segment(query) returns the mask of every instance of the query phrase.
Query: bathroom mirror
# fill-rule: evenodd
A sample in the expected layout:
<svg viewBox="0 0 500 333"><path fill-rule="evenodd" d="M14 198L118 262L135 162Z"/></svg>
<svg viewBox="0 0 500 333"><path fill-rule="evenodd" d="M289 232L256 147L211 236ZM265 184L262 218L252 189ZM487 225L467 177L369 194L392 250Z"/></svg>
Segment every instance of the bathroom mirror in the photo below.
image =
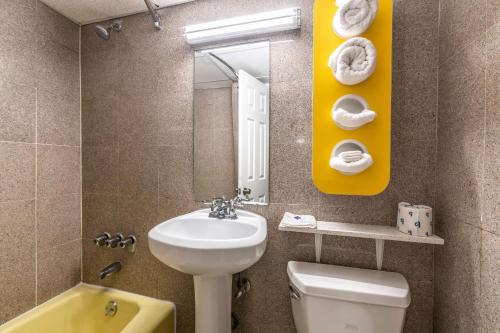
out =
<svg viewBox="0 0 500 333"><path fill-rule="evenodd" d="M237 194L250 203L263 204L269 203L269 41L256 43L242 44L210 49L196 50L194 56L194 188L195 200L202 201L221 196L232 198Z"/></svg>

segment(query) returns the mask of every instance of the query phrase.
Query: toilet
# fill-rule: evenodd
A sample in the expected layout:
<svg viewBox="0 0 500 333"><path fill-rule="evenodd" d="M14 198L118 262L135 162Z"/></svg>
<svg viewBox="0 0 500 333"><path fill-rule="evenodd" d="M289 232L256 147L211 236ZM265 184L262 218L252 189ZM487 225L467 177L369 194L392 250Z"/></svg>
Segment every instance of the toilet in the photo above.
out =
<svg viewBox="0 0 500 333"><path fill-rule="evenodd" d="M290 261L288 264L289 288L295 325L298 333L402 333L406 310L410 303L410 293L408 283L404 277L398 273L320 264Z"/></svg>

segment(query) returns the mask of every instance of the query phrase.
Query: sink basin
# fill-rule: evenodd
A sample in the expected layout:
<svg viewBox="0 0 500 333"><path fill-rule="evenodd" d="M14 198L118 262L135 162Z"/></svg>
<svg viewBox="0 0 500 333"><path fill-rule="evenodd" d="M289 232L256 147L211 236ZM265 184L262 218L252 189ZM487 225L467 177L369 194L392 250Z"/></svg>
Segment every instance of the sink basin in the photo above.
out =
<svg viewBox="0 0 500 333"><path fill-rule="evenodd" d="M203 209L171 219L154 227L148 234L150 252L163 263L185 273L194 275L196 314L196 322L195 327L196 333L231 333L231 292L232 274L240 272L255 264L264 254L267 240L267 224L266 219L259 215L242 210L237 210L238 219L217 219L208 217L209 209Z"/></svg>
<svg viewBox="0 0 500 333"><path fill-rule="evenodd" d="M209 209L202 209L164 222L154 227L149 233L149 245L151 253L165 264L185 273L196 275L221 275L232 274L243 271L259 260L266 248L267 230L266 221L262 216L244 211L237 211L238 216L237 220L208 218Z"/></svg>

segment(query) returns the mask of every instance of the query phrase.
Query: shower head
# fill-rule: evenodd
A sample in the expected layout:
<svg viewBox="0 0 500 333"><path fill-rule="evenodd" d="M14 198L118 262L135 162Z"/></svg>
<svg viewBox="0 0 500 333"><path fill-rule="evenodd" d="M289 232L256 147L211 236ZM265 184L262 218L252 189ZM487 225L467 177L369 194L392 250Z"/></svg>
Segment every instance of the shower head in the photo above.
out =
<svg viewBox="0 0 500 333"><path fill-rule="evenodd" d="M95 28L96 33L101 39L105 40L109 40L110 36L110 31L108 31L108 29L100 25L96 25Z"/></svg>
<svg viewBox="0 0 500 333"><path fill-rule="evenodd" d="M104 40L109 40L110 38L111 31L120 32L122 29L122 21L120 20L115 20L111 25L107 27L107 28L101 25L96 25L95 27L95 31L98 36L99 37Z"/></svg>

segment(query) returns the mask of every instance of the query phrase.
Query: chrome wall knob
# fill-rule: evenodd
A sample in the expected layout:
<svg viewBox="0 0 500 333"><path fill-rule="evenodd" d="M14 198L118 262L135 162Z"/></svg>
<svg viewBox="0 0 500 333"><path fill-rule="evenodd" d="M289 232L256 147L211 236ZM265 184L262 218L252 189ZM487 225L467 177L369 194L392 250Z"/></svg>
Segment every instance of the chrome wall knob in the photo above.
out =
<svg viewBox="0 0 500 333"><path fill-rule="evenodd" d="M137 241L136 237L134 235L130 235L126 237L119 243L119 246L124 249L128 249L130 252L134 252L135 250L135 245Z"/></svg>
<svg viewBox="0 0 500 333"><path fill-rule="evenodd" d="M116 248L123 239L124 239L122 234L117 234L107 240L106 242L106 246L109 248Z"/></svg>
<svg viewBox="0 0 500 333"><path fill-rule="evenodd" d="M111 239L111 235L107 232L104 232L104 233L97 236L94 240L94 244L99 247L103 247L103 246L107 245L107 242L110 237Z"/></svg>

